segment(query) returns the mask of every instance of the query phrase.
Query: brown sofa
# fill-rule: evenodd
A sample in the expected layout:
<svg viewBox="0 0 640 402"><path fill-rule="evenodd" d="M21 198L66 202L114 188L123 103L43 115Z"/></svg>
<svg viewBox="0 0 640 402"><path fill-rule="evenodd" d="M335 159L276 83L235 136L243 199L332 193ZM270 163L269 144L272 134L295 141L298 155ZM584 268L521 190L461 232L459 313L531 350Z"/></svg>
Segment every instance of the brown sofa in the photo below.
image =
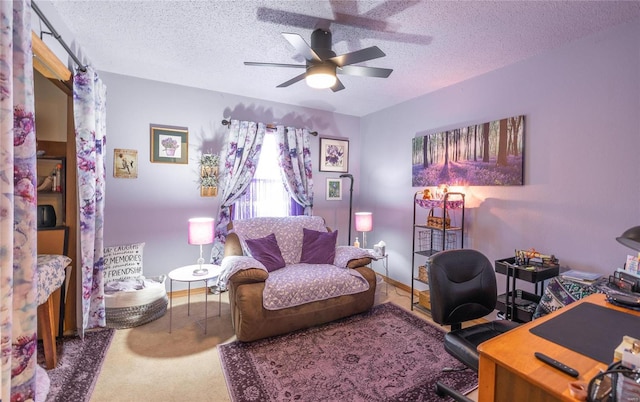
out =
<svg viewBox="0 0 640 402"><path fill-rule="evenodd" d="M264 308L262 296L268 274L265 270L254 268L246 269L235 273L227 281L232 318L232 323L238 340L248 342L293 331L318 325L366 311L373 306L376 287L376 279L375 272L367 266L372 260L367 257L352 260L348 262L347 267L358 271L369 283L369 289L360 293L340 296L329 299L317 301L278 310L268 310ZM235 233L230 233L226 239L224 256L244 256L240 240Z"/></svg>

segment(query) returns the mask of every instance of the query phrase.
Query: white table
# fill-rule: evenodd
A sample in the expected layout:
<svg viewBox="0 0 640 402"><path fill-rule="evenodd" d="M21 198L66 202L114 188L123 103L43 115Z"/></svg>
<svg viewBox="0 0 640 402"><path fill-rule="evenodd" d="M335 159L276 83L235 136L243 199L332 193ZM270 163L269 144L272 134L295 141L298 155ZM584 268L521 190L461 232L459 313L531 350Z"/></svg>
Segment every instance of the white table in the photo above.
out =
<svg viewBox="0 0 640 402"><path fill-rule="evenodd" d="M388 280L389 276L388 271L388 254L381 255L374 252L373 249L370 249L372 253L372 257L371 257L373 261L377 261L381 260L383 265L383 267L385 270L385 277L386 275L385 284L385 294L388 294Z"/></svg>
<svg viewBox="0 0 640 402"><path fill-rule="evenodd" d="M207 304L208 294L207 281L219 276L222 270L219 265L209 264L202 264L201 267L209 271L203 275L194 275L193 270L200 268L200 264L195 264L177 268L171 271L168 275L170 279L170 292L171 296L170 301L170 326L169 333L171 333L172 325L172 307L173 295L172 286L174 280L188 283L188 315L190 315L190 298L191 282L204 281L205 285L205 308L204 329L204 333L207 334ZM219 315L221 315L221 293L219 293L219 299L218 303L219 307Z"/></svg>

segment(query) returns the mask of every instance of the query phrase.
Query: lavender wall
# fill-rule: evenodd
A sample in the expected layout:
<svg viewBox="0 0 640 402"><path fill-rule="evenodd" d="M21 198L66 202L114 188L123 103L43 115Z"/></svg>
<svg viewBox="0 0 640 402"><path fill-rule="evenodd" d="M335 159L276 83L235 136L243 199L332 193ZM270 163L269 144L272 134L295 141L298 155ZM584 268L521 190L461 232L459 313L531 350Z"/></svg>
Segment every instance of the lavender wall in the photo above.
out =
<svg viewBox="0 0 640 402"><path fill-rule="evenodd" d="M107 87L107 167L105 221L105 246L141 242L145 242L144 257L144 271L147 276L165 274L174 268L195 263L199 248L187 244L187 219L197 216L217 216L220 197L200 197L197 182L199 175L198 159L201 152L211 150L218 152L221 148L228 129L220 123L224 117L267 122L277 122L318 131L320 135L312 138L312 155L318 155L319 136L346 138L350 139L350 172L358 176L360 159L359 118L278 104L270 102L108 73L100 73ZM189 127L189 163L185 165L150 163L150 123ZM317 156L313 156L315 168L313 175L315 191L314 214L323 216L330 227L339 230L339 242L346 244L348 221L348 192L343 193L342 201L325 201L325 178L338 178L338 174L317 171ZM114 148L138 149L139 170L137 179L113 178L113 152ZM210 252L212 246L205 246L206 253ZM354 194L358 194L359 186L355 185Z"/></svg>
<svg viewBox="0 0 640 402"><path fill-rule="evenodd" d="M361 204L374 212L374 231L369 237L373 243L383 239L390 254L390 277L403 283L410 283L413 195L419 188L411 188L411 139L418 135L522 114L526 115L525 185L514 187L470 187L463 189L467 195L466 246L479 249L492 260L512 256L514 250L534 247L541 252L555 254L563 266L607 274L624 263L626 255L632 252L614 240L627 228L640 224L640 203L638 150L640 146L640 20L581 40L555 50L362 118L362 151Z"/></svg>

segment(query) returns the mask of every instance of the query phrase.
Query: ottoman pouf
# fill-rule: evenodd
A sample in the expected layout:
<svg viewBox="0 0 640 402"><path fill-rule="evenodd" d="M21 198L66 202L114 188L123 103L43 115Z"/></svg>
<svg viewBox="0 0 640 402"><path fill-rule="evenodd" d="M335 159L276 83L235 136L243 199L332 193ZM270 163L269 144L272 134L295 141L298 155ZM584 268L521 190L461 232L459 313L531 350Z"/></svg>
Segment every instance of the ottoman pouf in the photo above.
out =
<svg viewBox="0 0 640 402"><path fill-rule="evenodd" d="M106 327L120 329L129 328L145 324L161 317L166 313L168 302L165 284L166 276L162 276L153 278L141 278L137 281L144 281L144 288L133 290L123 290L112 292L105 291L105 303Z"/></svg>

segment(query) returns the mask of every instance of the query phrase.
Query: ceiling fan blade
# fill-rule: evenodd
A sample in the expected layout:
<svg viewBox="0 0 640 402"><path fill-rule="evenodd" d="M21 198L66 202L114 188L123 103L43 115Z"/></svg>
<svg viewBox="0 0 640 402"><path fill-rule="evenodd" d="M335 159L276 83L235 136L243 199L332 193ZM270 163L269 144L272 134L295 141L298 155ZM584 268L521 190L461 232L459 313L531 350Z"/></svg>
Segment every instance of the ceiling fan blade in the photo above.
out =
<svg viewBox="0 0 640 402"><path fill-rule="evenodd" d="M291 33L281 33L285 38L296 50L299 54L309 61L321 62L322 61L316 53L306 42L300 35Z"/></svg>
<svg viewBox="0 0 640 402"><path fill-rule="evenodd" d="M336 82L331 88L332 91L335 92L339 91L345 88L341 81L340 81L337 77Z"/></svg>
<svg viewBox="0 0 640 402"><path fill-rule="evenodd" d="M333 62L340 67L344 66L358 63L378 58L385 56L385 53L376 46L371 47L367 48L344 54L327 59Z"/></svg>
<svg viewBox="0 0 640 402"><path fill-rule="evenodd" d="M244 62L244 65L251 66L258 66L279 67L300 68L306 68L306 65L290 64L273 63L255 62Z"/></svg>
<svg viewBox="0 0 640 402"><path fill-rule="evenodd" d="M350 65L342 67L338 67L336 71L339 74L353 75L356 76L369 77L386 78L390 75L393 70L391 69L373 67L361 66L353 66Z"/></svg>
<svg viewBox="0 0 640 402"><path fill-rule="evenodd" d="M306 75L306 72L305 72L277 86L279 88L287 87L291 85L304 79Z"/></svg>

